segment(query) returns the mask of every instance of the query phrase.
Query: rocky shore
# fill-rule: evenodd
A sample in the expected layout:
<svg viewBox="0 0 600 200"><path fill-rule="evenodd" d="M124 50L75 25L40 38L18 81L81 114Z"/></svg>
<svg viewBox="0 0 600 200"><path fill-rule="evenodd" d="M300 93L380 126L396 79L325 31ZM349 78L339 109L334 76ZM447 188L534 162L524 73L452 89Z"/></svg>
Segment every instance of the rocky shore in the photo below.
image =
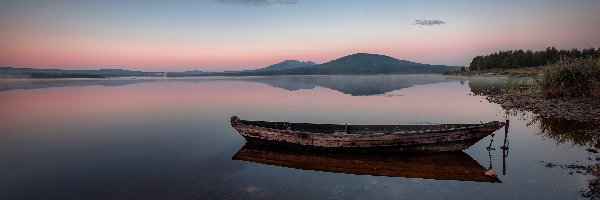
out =
<svg viewBox="0 0 600 200"><path fill-rule="evenodd" d="M589 122L600 121L600 101L593 99L584 98L568 99L550 99L534 98L519 94L509 93L507 94L494 95L486 97L488 100L499 104L504 108L521 110L526 111L530 111L536 114L538 114L544 117L550 117L583 122Z"/></svg>
<svg viewBox="0 0 600 200"><path fill-rule="evenodd" d="M534 87L526 87L519 90L507 90L498 94L487 94L486 97L488 101L500 104L503 108L510 109L514 109L524 111L530 111L543 117L577 121L582 122L600 122L600 99L591 97L567 98L551 98L547 99L541 97Z"/></svg>

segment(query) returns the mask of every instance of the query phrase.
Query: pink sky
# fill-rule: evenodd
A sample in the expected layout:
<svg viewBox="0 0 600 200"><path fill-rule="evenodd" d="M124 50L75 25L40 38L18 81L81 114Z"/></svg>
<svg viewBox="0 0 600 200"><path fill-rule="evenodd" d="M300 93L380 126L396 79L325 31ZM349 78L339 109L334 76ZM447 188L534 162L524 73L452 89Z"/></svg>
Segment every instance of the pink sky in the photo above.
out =
<svg viewBox="0 0 600 200"><path fill-rule="evenodd" d="M549 46L568 49L577 48L600 47L600 28L595 25L599 15L593 7L600 3L588 1L578 3L544 2L543 6L535 1L510 4L484 2L459 4L447 3L393 3L366 4L360 1L349 1L347 5L302 1L294 5L264 5L254 6L225 4L212 1L185 5L176 4L136 5L108 3L88 3L82 2L70 4L8 2L0 13L0 66L44 68L85 69L118 68L152 71L176 71L193 70L218 71L260 68L288 59L321 63L358 52L384 54L395 58L430 64L467 65L474 56L510 49L543 49ZM435 19L445 23L437 25L419 25L415 22L424 19Z"/></svg>

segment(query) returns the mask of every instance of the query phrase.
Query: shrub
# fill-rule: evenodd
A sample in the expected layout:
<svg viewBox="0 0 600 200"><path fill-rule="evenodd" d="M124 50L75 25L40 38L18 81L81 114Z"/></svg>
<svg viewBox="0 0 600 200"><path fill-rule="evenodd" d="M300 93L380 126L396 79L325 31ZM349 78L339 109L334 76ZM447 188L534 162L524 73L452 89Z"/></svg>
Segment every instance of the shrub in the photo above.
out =
<svg viewBox="0 0 600 200"><path fill-rule="evenodd" d="M582 60L570 63L557 64L549 68L542 76L539 83L542 89L542 93L546 98L565 97L576 97L598 95L598 91L600 88L600 63L596 60Z"/></svg>

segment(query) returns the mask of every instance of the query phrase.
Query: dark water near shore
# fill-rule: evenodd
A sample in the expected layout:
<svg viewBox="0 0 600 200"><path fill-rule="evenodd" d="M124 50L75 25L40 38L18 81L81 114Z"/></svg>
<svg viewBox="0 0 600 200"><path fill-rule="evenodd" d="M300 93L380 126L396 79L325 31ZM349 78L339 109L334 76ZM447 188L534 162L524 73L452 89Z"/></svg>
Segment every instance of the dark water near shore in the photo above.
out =
<svg viewBox="0 0 600 200"><path fill-rule="evenodd" d="M578 199L588 188L589 175L576 173L562 167L548 167L548 163L589 165L595 163L596 154L585 149L596 149L599 139L581 132L575 123L537 117L529 113L507 111L481 96L473 95L472 88L489 87L488 83L502 82L496 79L461 80L435 75L395 75L391 76L295 76L228 78L157 79L65 80L0 80L0 199ZM377 176L304 170L231 159L246 143L228 123L231 115L252 120L353 124L399 124L474 123L510 119L509 140L510 150L502 152L504 129L496 131L492 145L496 150L485 150L493 137L488 137L466 150L466 155L476 161L476 167L495 170L501 183L449 180L436 180L426 174L419 178Z"/></svg>

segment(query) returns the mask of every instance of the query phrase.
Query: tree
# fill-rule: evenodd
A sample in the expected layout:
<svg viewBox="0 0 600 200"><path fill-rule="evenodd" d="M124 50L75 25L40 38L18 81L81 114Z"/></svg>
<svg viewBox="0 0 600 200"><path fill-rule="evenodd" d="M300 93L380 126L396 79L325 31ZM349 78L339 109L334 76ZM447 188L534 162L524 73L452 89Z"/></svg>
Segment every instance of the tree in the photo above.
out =
<svg viewBox="0 0 600 200"><path fill-rule="evenodd" d="M477 56L472 60L469 66L469 70L482 70L496 68L502 68L506 69L510 68L533 67L556 63L562 61L567 61L577 59L600 58L600 49L592 48L584 49L581 51L577 49L565 50L558 50L554 47L549 47L544 50L539 51L523 50L515 50L501 51L490 54L489 55Z"/></svg>

